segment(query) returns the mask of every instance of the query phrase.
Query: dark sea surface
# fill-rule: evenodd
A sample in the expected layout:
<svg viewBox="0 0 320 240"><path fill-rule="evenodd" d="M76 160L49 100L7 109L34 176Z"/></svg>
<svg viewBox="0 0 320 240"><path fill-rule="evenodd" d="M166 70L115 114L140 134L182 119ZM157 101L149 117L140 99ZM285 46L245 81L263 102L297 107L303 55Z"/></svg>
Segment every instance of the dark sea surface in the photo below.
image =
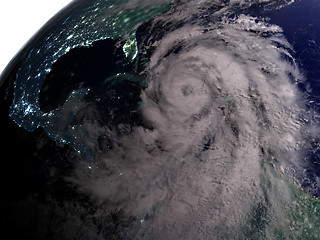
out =
<svg viewBox="0 0 320 240"><path fill-rule="evenodd" d="M308 1L296 1L288 6L277 11L273 11L265 15L270 18L270 22L278 25L283 28L283 32L288 41L293 47L294 51L293 55L298 63L305 77L305 82L299 85L300 89L308 94L308 108L313 109L318 113L320 113L320 19L319 15L320 9L320 2L317 0L312 0ZM305 169L306 171L306 177L299 179L302 185L312 196L320 197L320 148L319 139L317 138L311 142L309 154L306 160L307 164ZM318 116L314 116L317 122L319 127Z"/></svg>

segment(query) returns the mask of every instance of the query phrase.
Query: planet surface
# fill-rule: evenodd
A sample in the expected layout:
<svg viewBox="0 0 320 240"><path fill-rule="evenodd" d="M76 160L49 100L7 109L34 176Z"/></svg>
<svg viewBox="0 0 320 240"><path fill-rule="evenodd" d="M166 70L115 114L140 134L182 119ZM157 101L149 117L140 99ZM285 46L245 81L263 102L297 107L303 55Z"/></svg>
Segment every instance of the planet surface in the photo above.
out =
<svg viewBox="0 0 320 240"><path fill-rule="evenodd" d="M183 0L129 1L79 0L73 2L45 25L7 67L0 77L0 104L2 144L1 191L1 226L8 239L208 239L320 239L320 141L319 137L320 85L320 2L316 0L304 1L240 0Z"/></svg>

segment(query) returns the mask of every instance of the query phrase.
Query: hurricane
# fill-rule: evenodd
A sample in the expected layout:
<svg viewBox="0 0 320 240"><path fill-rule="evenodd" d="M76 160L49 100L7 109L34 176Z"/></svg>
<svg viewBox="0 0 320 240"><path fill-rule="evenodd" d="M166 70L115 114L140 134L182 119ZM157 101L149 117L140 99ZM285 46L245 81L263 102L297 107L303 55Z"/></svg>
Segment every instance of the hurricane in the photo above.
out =
<svg viewBox="0 0 320 240"><path fill-rule="evenodd" d="M318 213L319 200L309 195L303 190L299 181L305 177L304 171L310 139L316 136L315 129L317 124L314 119L315 112L307 111L308 93L300 90L299 85L304 84L305 76L294 56L295 51L284 35L281 27L270 22L268 17L263 17L256 14L284 8L293 2L264 0L248 1L204 1L174 1L168 10L139 25L129 38L134 38L132 59L124 63L122 70L108 77L97 87L80 87L70 94L60 108L44 113L40 108L36 108L38 125L44 128L51 138L71 146L82 155L81 160L75 163L73 172L64 179L88 198L97 207L95 213L85 223L93 239L314 239L320 238ZM81 222L82 206L73 206L75 222ZM106 216L117 216L118 228L107 224ZM115 47L123 46L124 38L115 40ZM111 107L111 98L118 104L123 107ZM124 88L133 94L121 95ZM52 130L59 125L60 131ZM24 122L16 120L22 127ZM120 118L121 113L128 119ZM13 109L12 118L16 117Z"/></svg>
<svg viewBox="0 0 320 240"><path fill-rule="evenodd" d="M147 87L141 92L141 100L138 110L150 127L132 127L129 134L119 134L112 150L98 155L99 162L108 170L99 170L99 180L86 179L80 183L85 191L89 191L98 199L107 199L113 202L119 202L126 212L141 219L127 233L137 239L298 239L314 227L298 225L294 219L301 217L305 212L294 213L299 201L306 196L298 192L299 188L293 180L295 171L301 169L307 116L304 110L304 97L297 87L297 83L302 82L304 78L292 55L293 49L285 38L279 26L271 24L265 19L233 11L233 3L213 2L188 2L154 19L149 27L142 32L148 32L148 37L140 39L141 60L146 57L148 50L153 49L148 63L140 74L146 74ZM206 4L211 4L217 10L208 12Z"/></svg>

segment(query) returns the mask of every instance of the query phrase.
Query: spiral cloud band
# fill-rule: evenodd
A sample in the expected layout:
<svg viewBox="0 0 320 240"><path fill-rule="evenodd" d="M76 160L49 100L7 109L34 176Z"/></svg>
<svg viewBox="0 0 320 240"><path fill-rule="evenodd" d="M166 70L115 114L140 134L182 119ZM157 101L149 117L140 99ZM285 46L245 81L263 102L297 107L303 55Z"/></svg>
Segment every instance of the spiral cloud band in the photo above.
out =
<svg viewBox="0 0 320 240"><path fill-rule="evenodd" d="M120 135L109 133L118 137L114 148L98 156L105 168L97 168L98 180L89 176L84 180L81 172L76 181L83 190L92 194L94 199L119 203L119 207L140 220L129 231L127 235L139 239L288 239L305 231L305 226L296 226L292 218L292 212L286 208L297 198L298 187L282 173L294 173L300 166L304 137L302 132L306 130L305 123L301 117L304 101L295 84L304 79L291 55L293 50L283 35L280 27L269 23L265 20L245 14L232 15L231 3L213 14L214 21L205 23L198 17L190 24L190 14L175 9L155 19L152 26L169 24L171 31L162 35L154 29L149 29L150 37L142 43L154 48L149 64L144 71L147 75L147 87L141 94L142 101L139 110L151 127L147 129L140 126L133 127L130 134ZM180 9L199 9L201 4L191 2Z"/></svg>

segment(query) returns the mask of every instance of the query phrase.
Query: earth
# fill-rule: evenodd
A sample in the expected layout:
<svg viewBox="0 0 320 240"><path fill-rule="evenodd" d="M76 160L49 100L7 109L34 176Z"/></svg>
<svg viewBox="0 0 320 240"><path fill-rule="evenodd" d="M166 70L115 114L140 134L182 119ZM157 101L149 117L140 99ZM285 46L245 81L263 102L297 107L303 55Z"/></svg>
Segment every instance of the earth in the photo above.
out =
<svg viewBox="0 0 320 240"><path fill-rule="evenodd" d="M0 87L1 134L2 138L1 195L0 215L3 235L10 239L76 239L97 240L112 239L273 239L320 239L320 141L319 137L320 87L320 2L316 0L303 1L241 0L133 0L127 1L79 0L73 2L45 25L7 67L1 76Z"/></svg>

